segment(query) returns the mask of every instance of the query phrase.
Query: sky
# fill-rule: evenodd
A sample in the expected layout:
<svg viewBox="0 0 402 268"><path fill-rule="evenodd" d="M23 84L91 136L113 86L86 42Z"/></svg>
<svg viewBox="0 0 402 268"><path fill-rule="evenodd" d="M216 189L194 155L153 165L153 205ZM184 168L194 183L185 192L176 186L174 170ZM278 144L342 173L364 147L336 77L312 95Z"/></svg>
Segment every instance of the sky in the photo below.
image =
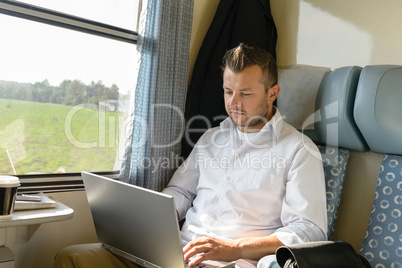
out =
<svg viewBox="0 0 402 268"><path fill-rule="evenodd" d="M115 84L119 87L120 93L124 93L134 87L135 53L136 47L132 44L86 34L0 14L0 80L35 83L47 79L51 85L56 86L66 79L75 80L80 80L86 84L101 81L107 86ZM23 0L23 2L52 9L73 15L88 18L135 31L136 13L135 1L127 0Z"/></svg>

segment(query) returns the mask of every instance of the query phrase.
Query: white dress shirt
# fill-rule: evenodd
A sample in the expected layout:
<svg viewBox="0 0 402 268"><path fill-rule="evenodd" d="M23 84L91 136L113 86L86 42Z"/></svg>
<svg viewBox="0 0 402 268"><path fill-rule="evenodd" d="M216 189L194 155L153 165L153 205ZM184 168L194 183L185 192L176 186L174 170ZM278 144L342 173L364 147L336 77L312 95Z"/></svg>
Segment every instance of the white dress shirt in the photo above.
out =
<svg viewBox="0 0 402 268"><path fill-rule="evenodd" d="M286 245L311 241L326 240L327 222L325 184L321 157L317 148L313 142L283 120L277 109L272 119L257 133L247 134L239 132L229 117L223 121L220 126L210 129L203 134L186 160L175 173L167 187L162 191L174 197L176 208L181 219L186 218L181 233L183 240L188 241L193 237L206 235L222 239L237 239L245 237L259 237L274 234Z"/></svg>

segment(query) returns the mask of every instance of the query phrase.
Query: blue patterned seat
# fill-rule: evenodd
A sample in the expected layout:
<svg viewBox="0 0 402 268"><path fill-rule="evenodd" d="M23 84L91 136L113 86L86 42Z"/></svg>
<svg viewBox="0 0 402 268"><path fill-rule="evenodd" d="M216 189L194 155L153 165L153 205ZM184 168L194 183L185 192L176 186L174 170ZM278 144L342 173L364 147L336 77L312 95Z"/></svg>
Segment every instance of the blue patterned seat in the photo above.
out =
<svg viewBox="0 0 402 268"><path fill-rule="evenodd" d="M402 95L401 85L402 81L402 65L372 65L364 67L361 72L354 105L354 118L371 151L385 155L382 161L369 223L360 253L369 260L373 268L402 268L402 262L402 155L402 142L401 117L402 109L400 102Z"/></svg>
<svg viewBox="0 0 402 268"><path fill-rule="evenodd" d="M375 268L402 268L402 219L401 215L402 211L402 156L389 155L385 155L382 161L381 168L376 189L374 201L369 224L363 244L360 252L370 263Z"/></svg>
<svg viewBox="0 0 402 268"><path fill-rule="evenodd" d="M327 236L328 240L332 240L337 216L338 209L340 202L340 197L342 192L346 169L350 153L349 150L328 146L319 146L322 157L326 186L327 207L328 229Z"/></svg>

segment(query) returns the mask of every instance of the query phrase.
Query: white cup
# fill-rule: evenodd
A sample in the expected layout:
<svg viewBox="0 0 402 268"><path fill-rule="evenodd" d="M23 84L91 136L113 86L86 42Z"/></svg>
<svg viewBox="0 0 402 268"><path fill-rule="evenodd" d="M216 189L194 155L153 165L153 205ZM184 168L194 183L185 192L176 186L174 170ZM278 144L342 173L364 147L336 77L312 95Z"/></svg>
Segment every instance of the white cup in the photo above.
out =
<svg viewBox="0 0 402 268"><path fill-rule="evenodd" d="M14 210L15 201L16 197L17 190L20 185L20 181L19 178L14 176L0 175L0 220L10 219Z"/></svg>

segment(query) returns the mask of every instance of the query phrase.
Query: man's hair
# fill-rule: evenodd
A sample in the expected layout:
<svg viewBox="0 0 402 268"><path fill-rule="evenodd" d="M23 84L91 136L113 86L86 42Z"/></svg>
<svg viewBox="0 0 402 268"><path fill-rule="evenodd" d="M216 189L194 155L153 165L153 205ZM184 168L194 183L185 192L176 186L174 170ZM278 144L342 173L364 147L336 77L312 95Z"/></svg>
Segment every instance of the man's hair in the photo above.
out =
<svg viewBox="0 0 402 268"><path fill-rule="evenodd" d="M278 72L277 65L274 58L270 53L263 49L254 46L250 46L240 43L239 46L227 51L222 59L223 65L221 66L222 74L227 66L231 71L236 73L244 70L245 68L257 65L262 69L263 81L261 81L264 85L266 91L273 86L278 83Z"/></svg>

